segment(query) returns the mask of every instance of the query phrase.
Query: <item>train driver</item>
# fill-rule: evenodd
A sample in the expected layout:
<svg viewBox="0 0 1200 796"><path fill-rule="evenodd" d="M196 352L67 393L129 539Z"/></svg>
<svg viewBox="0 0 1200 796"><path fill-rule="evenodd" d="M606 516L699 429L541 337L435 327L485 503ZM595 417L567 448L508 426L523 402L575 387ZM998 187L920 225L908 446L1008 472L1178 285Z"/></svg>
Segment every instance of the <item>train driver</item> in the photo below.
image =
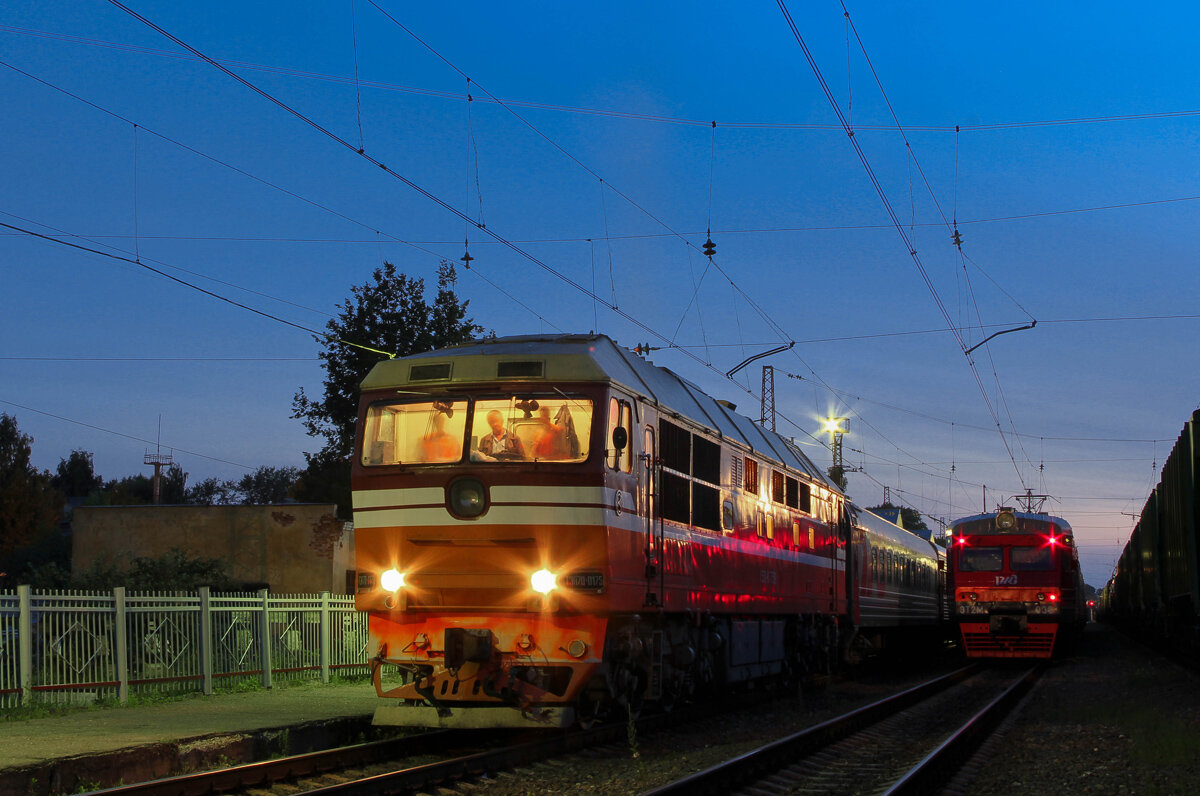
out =
<svg viewBox="0 0 1200 796"><path fill-rule="evenodd" d="M493 410L487 413L487 422L491 429L491 433L484 436L479 442L478 450L472 452L472 458L488 461L494 461L500 459L525 459L525 453L520 438L506 430L503 415L499 410Z"/></svg>

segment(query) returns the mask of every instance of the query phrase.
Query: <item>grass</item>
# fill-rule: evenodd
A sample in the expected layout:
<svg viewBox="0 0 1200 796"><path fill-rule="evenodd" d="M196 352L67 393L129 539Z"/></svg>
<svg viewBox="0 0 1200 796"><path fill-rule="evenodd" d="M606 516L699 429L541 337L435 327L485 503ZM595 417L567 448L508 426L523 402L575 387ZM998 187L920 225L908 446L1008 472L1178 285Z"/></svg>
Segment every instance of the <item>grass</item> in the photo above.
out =
<svg viewBox="0 0 1200 796"><path fill-rule="evenodd" d="M32 704L0 708L0 722L11 721L26 721L68 715L86 711L126 707L150 706L200 698L204 696L200 691L142 691L130 689L126 703L122 706L115 694L102 696L89 704L52 703L36 701ZM246 693L264 690L260 680L253 678L229 678L214 688L214 695ZM320 688L326 686L315 678L291 679L275 678L272 691L299 688ZM331 674L329 685L369 685L369 675L347 675Z"/></svg>

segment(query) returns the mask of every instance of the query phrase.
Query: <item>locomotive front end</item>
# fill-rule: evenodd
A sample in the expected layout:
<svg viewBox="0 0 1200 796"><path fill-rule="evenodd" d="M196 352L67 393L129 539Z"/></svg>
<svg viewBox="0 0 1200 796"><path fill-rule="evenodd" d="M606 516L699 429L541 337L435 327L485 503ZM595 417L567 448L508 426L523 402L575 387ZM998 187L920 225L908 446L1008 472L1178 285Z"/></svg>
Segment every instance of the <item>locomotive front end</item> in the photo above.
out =
<svg viewBox="0 0 1200 796"><path fill-rule="evenodd" d="M446 727L561 726L572 724L600 665L606 640L604 615L610 576L602 507L606 504L600 465L591 463L595 385L544 382L546 359L512 362L481 355L428 363L419 358L379 364L364 383L353 477L358 609L368 613L373 681L384 702L375 713L375 724Z"/></svg>
<svg viewBox="0 0 1200 796"><path fill-rule="evenodd" d="M1002 510L994 514L960 520L952 526L950 559L953 588L953 616L958 625L963 648L968 658L1050 658L1063 633L1074 629L1077 623L1075 607L1082 592L1077 555L1069 526L1062 519L1046 515Z"/></svg>

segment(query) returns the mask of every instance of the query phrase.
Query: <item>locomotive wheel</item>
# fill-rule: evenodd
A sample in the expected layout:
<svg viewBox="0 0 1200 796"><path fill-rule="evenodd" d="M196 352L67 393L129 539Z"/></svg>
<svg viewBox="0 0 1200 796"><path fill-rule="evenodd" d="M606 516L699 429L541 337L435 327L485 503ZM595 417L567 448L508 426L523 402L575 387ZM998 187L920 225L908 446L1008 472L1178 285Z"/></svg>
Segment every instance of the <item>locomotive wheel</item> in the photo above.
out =
<svg viewBox="0 0 1200 796"><path fill-rule="evenodd" d="M601 722L607 717L611 704L606 688L601 684L598 688L594 686L584 689L576 701L576 710L577 722L582 729L589 729Z"/></svg>
<svg viewBox="0 0 1200 796"><path fill-rule="evenodd" d="M582 729L590 729L604 720L608 712L608 700L601 697L595 698L589 694L585 694L577 701L576 708L577 722Z"/></svg>

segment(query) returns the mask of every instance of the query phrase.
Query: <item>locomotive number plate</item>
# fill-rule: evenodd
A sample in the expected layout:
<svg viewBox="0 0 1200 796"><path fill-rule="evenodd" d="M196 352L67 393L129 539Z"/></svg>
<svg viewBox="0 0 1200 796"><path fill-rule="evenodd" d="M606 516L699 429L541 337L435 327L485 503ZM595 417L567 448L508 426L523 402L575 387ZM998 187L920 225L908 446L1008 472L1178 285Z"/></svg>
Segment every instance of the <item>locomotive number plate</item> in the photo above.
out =
<svg viewBox="0 0 1200 796"><path fill-rule="evenodd" d="M604 590L604 575L600 572L579 572L568 574L566 581L566 585L570 588L582 591L589 591L601 594Z"/></svg>

